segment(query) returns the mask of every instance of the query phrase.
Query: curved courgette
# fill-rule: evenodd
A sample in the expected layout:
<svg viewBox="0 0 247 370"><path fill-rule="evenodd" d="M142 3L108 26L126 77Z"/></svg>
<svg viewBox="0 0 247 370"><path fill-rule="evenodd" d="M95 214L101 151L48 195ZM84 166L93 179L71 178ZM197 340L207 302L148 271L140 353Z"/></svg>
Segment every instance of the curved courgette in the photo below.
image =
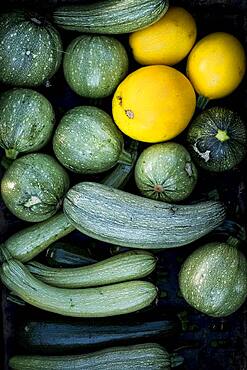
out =
<svg viewBox="0 0 247 370"><path fill-rule="evenodd" d="M83 233L97 239L121 246L125 246L135 248L165 248L176 247L188 244L198 239L209 232L222 223L225 217L224 205L216 201L209 201L188 205L174 205L149 199L105 186L94 182L82 182L72 187L67 193L64 200L64 212L73 226Z"/></svg>
<svg viewBox="0 0 247 370"><path fill-rule="evenodd" d="M36 276L40 280L52 286L67 288L78 288L100 286L121 282L128 281L144 277L150 274L155 268L157 260L154 255L146 251L128 251L88 266L73 268L55 268L49 267L37 262L30 262L27 266L30 272Z"/></svg>
<svg viewBox="0 0 247 370"><path fill-rule="evenodd" d="M19 370L69 370L73 369L84 370L135 370L168 370L182 362L181 358L172 358L163 346L155 343L148 343L142 344L128 346L112 347L88 354L83 355L65 356L15 356L10 359L9 364L12 369Z"/></svg>
<svg viewBox="0 0 247 370"><path fill-rule="evenodd" d="M152 283L144 281L132 281L94 288L76 289L71 289L52 287L35 278L23 264L16 260L12 259L3 263L0 274L3 283L18 296L28 303L44 310L67 316L78 317L106 317L134 312L143 308L151 304L157 295L157 289Z"/></svg>
<svg viewBox="0 0 247 370"><path fill-rule="evenodd" d="M53 13L53 22L58 26L65 29L87 33L114 34L129 33L146 27L156 22L165 14L168 9L168 0L103 0L99 1L94 1L93 3L77 5L70 5L58 7Z"/></svg>

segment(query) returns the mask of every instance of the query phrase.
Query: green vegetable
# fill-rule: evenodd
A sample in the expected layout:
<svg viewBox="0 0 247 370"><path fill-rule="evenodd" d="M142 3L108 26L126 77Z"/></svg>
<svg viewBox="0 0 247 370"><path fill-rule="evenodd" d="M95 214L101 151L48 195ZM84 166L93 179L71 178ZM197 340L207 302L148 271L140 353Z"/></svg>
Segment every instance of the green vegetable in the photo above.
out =
<svg viewBox="0 0 247 370"><path fill-rule="evenodd" d="M202 246L196 250L187 258L182 266L179 276L180 289L183 296L189 304L198 310L210 316L217 317L222 317L230 315L238 309L244 302L247 296L247 261L244 255L234 245L231 238L228 242L212 242Z"/></svg>
<svg viewBox="0 0 247 370"><path fill-rule="evenodd" d="M0 271L0 276L3 283L18 296L28 303L44 310L66 316L79 317L104 317L125 314L137 311L151 304L157 295L157 289L152 283L138 280L126 282L94 288L76 289L61 288L53 287L40 281L40 280L34 277L22 263L11 258L8 262L4 262Z"/></svg>
<svg viewBox="0 0 247 370"><path fill-rule="evenodd" d="M36 153L26 155L14 161L4 175L1 184L1 194L4 201L9 210L20 219L31 222L39 222L47 219L56 213L60 207L64 196L69 187L69 177L62 167L54 158L46 154Z"/></svg>
<svg viewBox="0 0 247 370"><path fill-rule="evenodd" d="M195 166L191 159L190 155L186 149L180 144L168 142L167 143L157 144L150 146L142 152L137 161L135 168L135 178L136 184L142 194L149 198L170 202L175 202L183 200L191 194L197 182L197 171Z"/></svg>
<svg viewBox="0 0 247 370"><path fill-rule="evenodd" d="M148 199L116 189L113 189L101 184L90 182L82 182L72 187L67 193L64 200L64 212L73 226L83 233L97 239L121 246L125 246L133 248L166 248L175 247L187 244L198 239L209 232L222 223L225 217L224 206L219 202L211 201L188 205L173 205L166 203Z"/></svg>
<svg viewBox="0 0 247 370"><path fill-rule="evenodd" d="M195 163L206 170L214 172L220 172L229 170L241 162L246 155L247 149L247 131L245 123L237 113L226 108L214 107L204 111L193 120L189 127L187 137L188 147Z"/></svg>
<svg viewBox="0 0 247 370"><path fill-rule="evenodd" d="M85 174L93 174L103 172L110 169L119 162L123 162L128 164L132 163L131 155L123 150L124 141L123 136L108 114L99 108L91 106L81 106L72 109L65 114L57 127L53 140L53 146L56 157L65 167L74 172Z"/></svg>
<svg viewBox="0 0 247 370"><path fill-rule="evenodd" d="M103 0L87 4L61 6L56 9L53 14L53 20L55 24L64 29L79 31L85 33L114 34L129 33L146 27L156 22L167 12L169 4L167 0Z"/></svg>
<svg viewBox="0 0 247 370"><path fill-rule="evenodd" d="M128 70L128 57L124 46L116 39L112 37L100 35L82 35L73 40L69 45L65 54L63 64L65 78L71 89L81 96L91 98L102 98L112 95L118 85L126 75Z"/></svg>
<svg viewBox="0 0 247 370"><path fill-rule="evenodd" d="M39 15L30 13L25 11L21 10L3 14L0 18L0 59L1 63L0 76L0 81L5 84L17 86L25 86L29 87L41 85L45 81L51 78L56 72L61 64L62 54L62 45L60 35L52 25L48 21L43 19Z"/></svg>
<svg viewBox="0 0 247 370"><path fill-rule="evenodd" d="M24 89L18 88L6 91L0 95L0 110L2 114L0 117L0 145L5 151L7 158L15 159L19 153L25 153L39 150L41 148L48 142L52 134L55 118L53 109L49 101L42 94L30 89Z"/></svg>

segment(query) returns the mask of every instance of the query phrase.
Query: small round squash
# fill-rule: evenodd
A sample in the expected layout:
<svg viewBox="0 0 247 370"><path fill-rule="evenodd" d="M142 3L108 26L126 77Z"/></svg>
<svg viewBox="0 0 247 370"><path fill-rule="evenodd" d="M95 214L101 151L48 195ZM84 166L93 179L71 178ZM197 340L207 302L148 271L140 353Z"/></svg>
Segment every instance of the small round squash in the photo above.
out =
<svg viewBox="0 0 247 370"><path fill-rule="evenodd" d="M69 178L66 172L60 164L50 155L38 153L28 154L15 160L5 173L1 183L1 195L7 207L14 215L23 220L31 222L39 222L47 219L56 213L62 203L63 198L69 187Z"/></svg>
<svg viewBox="0 0 247 370"><path fill-rule="evenodd" d="M113 98L112 107L113 117L115 122L122 132L133 139L145 142L153 143L170 140L179 134L186 128L194 113L196 102L195 92L190 82L182 73L171 67L160 65L142 67L130 74L121 82L116 91Z"/></svg>
<svg viewBox="0 0 247 370"><path fill-rule="evenodd" d="M245 52L243 47L237 38L230 34L222 32L216 32L208 35L196 43L189 55L187 62L187 75L195 89L201 97L198 102L199 107L203 108L208 100L222 98L230 94L238 87L244 76L246 68L246 61Z"/></svg>
<svg viewBox="0 0 247 370"><path fill-rule="evenodd" d="M185 300L192 306L198 310L210 316L217 317L222 317L227 316L235 312L244 302L247 296L247 261L244 255L229 241L228 243L218 242L209 243L195 250L185 261L180 271L179 278L179 283L181 292Z"/></svg>
<svg viewBox="0 0 247 370"><path fill-rule="evenodd" d="M179 7L170 7L165 15L160 20L148 27L130 34L129 41L135 60L139 63L143 65L163 64L168 65L173 65L178 63L185 58L190 51L194 44L196 39L197 31L195 20L189 12L183 8Z"/></svg>
<svg viewBox="0 0 247 370"><path fill-rule="evenodd" d="M232 111L227 108L217 107L213 107L202 112L192 121L189 127L187 135L188 148L196 164L209 171L218 172L229 170L241 162L247 154L247 131L245 123L237 113Z"/></svg>
<svg viewBox="0 0 247 370"><path fill-rule="evenodd" d="M0 97L0 110L2 113L0 117L0 146L5 149L6 157L11 159L15 159L19 153L25 153L39 150L41 148L46 144L51 137L54 125L55 117L53 109L49 101L42 95L34 90L21 88L15 88L2 93Z"/></svg>
<svg viewBox="0 0 247 370"><path fill-rule="evenodd" d="M189 152L181 145L177 143L170 142L166 143L156 144L149 147L142 152L137 161L135 168L135 178L136 184L142 194L147 197L158 200L165 201L170 203L180 201L188 197L192 193L197 181L197 170L191 159Z"/></svg>
<svg viewBox="0 0 247 370"><path fill-rule="evenodd" d="M124 46L116 39L110 36L98 35L82 35L73 40L68 47L65 54L63 65L65 78L71 89L81 96L91 98L101 98L109 96L113 93L117 86L127 73L128 69L128 57Z"/></svg>

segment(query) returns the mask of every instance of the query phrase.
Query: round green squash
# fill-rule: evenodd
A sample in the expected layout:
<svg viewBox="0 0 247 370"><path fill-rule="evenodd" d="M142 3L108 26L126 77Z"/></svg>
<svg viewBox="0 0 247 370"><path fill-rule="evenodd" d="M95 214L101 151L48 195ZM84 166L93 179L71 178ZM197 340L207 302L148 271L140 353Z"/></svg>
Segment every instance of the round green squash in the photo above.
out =
<svg viewBox="0 0 247 370"><path fill-rule="evenodd" d="M204 111L195 118L190 125L187 135L188 148L195 163L206 170L214 172L220 172L229 170L241 162L245 157L247 150L247 132L245 123L237 113L226 108L214 107Z"/></svg>
<svg viewBox="0 0 247 370"><path fill-rule="evenodd" d="M21 10L3 14L0 18L0 63L1 61L0 78L1 82L9 85L30 87L40 85L45 81L51 78L56 72L61 63L62 55L62 45L60 35L52 25L48 21L43 19L39 16Z"/></svg>
<svg viewBox="0 0 247 370"><path fill-rule="evenodd" d="M197 182L197 170L188 151L180 144L172 142L151 145L142 152L137 161L135 168L135 181L138 188L143 195L149 198L169 202L169 203L180 201L188 197L192 192Z"/></svg>
<svg viewBox="0 0 247 370"><path fill-rule="evenodd" d="M4 175L1 184L1 191L2 197L8 209L20 219L31 222L39 222L47 219L54 215L61 206L63 198L69 187L69 178L66 172L63 168L54 158L49 155L40 153L28 154L15 160Z"/></svg>
<svg viewBox="0 0 247 370"><path fill-rule="evenodd" d="M25 153L38 150L46 144L50 138L53 130L55 117L53 109L49 101L42 95L34 90L21 88L17 88L6 91L0 95L0 110L2 113L0 117L0 146L5 149L6 157L11 159L15 159L19 153Z"/></svg>
<svg viewBox="0 0 247 370"><path fill-rule="evenodd" d="M93 174L103 172L111 168L119 162L132 163L131 154L123 150L124 141L122 133L118 129L109 115L99 108L91 106L79 106L68 111L61 120L55 132L53 140L53 147L55 155L62 165L73 172L84 174Z"/></svg>
<svg viewBox="0 0 247 370"><path fill-rule="evenodd" d="M121 43L116 39L110 36L94 35L82 35L73 40L66 50L63 63L64 73L65 78L71 89L81 96L91 98L101 98L106 97L112 94L118 85L126 75L128 70L128 57L125 49Z"/></svg>
<svg viewBox="0 0 247 370"><path fill-rule="evenodd" d="M244 302L247 296L247 261L244 255L239 251L231 240L224 242L211 242L195 250L185 261L180 271L179 278L179 283L181 292L185 300L192 306L198 310L212 317L222 317L227 316L235 312Z"/></svg>

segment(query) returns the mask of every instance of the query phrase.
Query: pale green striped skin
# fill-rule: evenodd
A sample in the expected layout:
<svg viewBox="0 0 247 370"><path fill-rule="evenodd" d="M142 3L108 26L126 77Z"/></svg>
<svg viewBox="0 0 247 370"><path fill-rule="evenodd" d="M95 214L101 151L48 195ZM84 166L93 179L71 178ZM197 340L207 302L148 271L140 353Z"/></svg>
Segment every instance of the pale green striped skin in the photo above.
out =
<svg viewBox="0 0 247 370"><path fill-rule="evenodd" d="M156 22L167 12L169 4L167 0L103 0L89 4L65 6L58 7L53 14L53 19L54 23L62 28L69 30L74 30L86 33L113 34L129 33L146 27Z"/></svg>
<svg viewBox="0 0 247 370"><path fill-rule="evenodd" d="M43 147L51 137L54 126L55 117L53 109L49 101L42 95L34 90L28 89L17 88L6 91L0 95L0 109L1 113L0 120L0 145L5 151L7 157L15 159L18 154L21 153L36 151Z"/></svg>
<svg viewBox="0 0 247 370"><path fill-rule="evenodd" d="M27 266L30 272L36 276L40 280L50 285L59 287L70 288L74 288L100 286L141 278L150 274L155 268L157 260L152 254L146 251L129 251L109 258L91 265L75 268L54 268L46 266L37 262L30 262Z"/></svg>
<svg viewBox="0 0 247 370"><path fill-rule="evenodd" d="M62 44L60 36L53 26L46 21L44 24L35 16L28 15L23 11L14 11L16 12L6 13L0 17L0 61L1 65L0 74L0 81L3 83L16 86L24 86L29 87L41 85L45 81L51 78L56 72L61 63L62 55Z"/></svg>
<svg viewBox="0 0 247 370"><path fill-rule="evenodd" d="M61 205L63 197L69 187L69 178L63 167L50 155L38 153L28 154L14 161L13 163L5 173L1 183L1 192L3 200L10 211L20 219L31 222L38 222L46 220L57 212Z"/></svg>
<svg viewBox="0 0 247 370"><path fill-rule="evenodd" d="M247 261L245 257L237 248L226 243L218 242L214 242L205 245L197 249L187 258L182 266L179 276L179 283L181 292L186 301L192 306L198 310L210 316L217 317L222 317L227 316L235 312L244 302L247 297Z"/></svg>
<svg viewBox="0 0 247 370"><path fill-rule="evenodd" d="M99 35L82 35L73 40L68 47L65 54L63 62L64 76L71 89L81 96L91 98L102 98L111 95L115 90L118 85L126 75L128 70L128 57L125 49L121 43L112 37Z"/></svg>
<svg viewBox="0 0 247 370"><path fill-rule="evenodd" d="M19 370L70 370L74 369L83 370L139 370L171 370L171 363L170 356L164 347L155 343L147 343L127 346L112 347L95 352L83 355L65 356L16 356L11 358L9 363L12 369Z"/></svg>
<svg viewBox="0 0 247 370"><path fill-rule="evenodd" d="M0 276L3 284L26 302L41 309L66 316L77 317L104 317L125 314L137 311L151 304L155 299L157 295L157 289L151 282L137 280L125 282L100 287L76 289L53 287L42 282L31 274L25 265L16 260L12 259L3 263L0 272Z"/></svg>
<svg viewBox="0 0 247 370"><path fill-rule="evenodd" d="M55 132L53 140L53 146L54 152L57 158L65 167L71 171L83 174L91 174L103 172L113 167L121 158L124 142L122 134L118 129L108 114L99 108L91 106L80 106L70 110L64 115ZM131 164L131 156L129 153L130 162Z"/></svg>
<svg viewBox="0 0 247 370"><path fill-rule="evenodd" d="M225 211L222 203L215 201L209 201L188 205L176 205L149 199L105 186L99 183L87 182L82 182L72 187L65 196L63 205L64 212L74 227L83 233L99 240L122 246L126 246L132 248L158 248L156 249L176 247L191 243L211 231L222 223L225 217Z"/></svg>
<svg viewBox="0 0 247 370"><path fill-rule="evenodd" d="M197 170L191 159L189 152L180 144L171 142L167 142L150 146L142 152L137 161L135 168L135 182L141 193L148 198L155 199L172 203L186 199L192 192L197 182Z"/></svg>

